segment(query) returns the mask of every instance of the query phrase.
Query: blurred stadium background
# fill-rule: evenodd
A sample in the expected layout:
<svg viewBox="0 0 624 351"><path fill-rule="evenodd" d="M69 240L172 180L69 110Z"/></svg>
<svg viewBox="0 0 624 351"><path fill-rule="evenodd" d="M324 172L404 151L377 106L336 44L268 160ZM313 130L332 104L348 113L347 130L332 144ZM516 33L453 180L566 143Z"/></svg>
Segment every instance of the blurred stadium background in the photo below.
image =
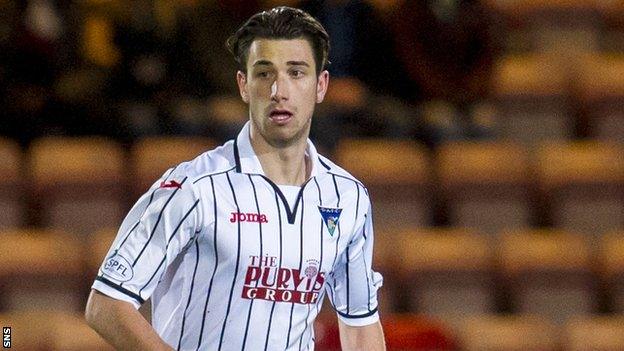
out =
<svg viewBox="0 0 624 351"><path fill-rule="evenodd" d="M109 350L84 323L81 315L94 276L127 209L163 171L233 137L248 117L235 89L235 66L222 42L251 13L281 4L303 7L322 21L332 37L330 93L315 115L313 135L321 150L367 184L372 195L376 225L375 267L386 277L379 299L389 350L624 350L624 2L617 0L347 0L307 1L175 0L0 0L0 179L0 325L12 327L14 350ZM317 324L318 350L338 349L335 320L327 305Z"/></svg>

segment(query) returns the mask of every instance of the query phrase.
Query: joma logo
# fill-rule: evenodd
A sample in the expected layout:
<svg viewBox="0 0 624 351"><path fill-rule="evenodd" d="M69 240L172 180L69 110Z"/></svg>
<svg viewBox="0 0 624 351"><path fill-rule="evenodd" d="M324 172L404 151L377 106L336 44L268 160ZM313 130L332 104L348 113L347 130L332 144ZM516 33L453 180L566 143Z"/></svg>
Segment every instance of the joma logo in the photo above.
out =
<svg viewBox="0 0 624 351"><path fill-rule="evenodd" d="M265 214L252 213L248 213L232 212L231 215L230 221L231 223L240 222L246 222L265 223L269 223Z"/></svg>

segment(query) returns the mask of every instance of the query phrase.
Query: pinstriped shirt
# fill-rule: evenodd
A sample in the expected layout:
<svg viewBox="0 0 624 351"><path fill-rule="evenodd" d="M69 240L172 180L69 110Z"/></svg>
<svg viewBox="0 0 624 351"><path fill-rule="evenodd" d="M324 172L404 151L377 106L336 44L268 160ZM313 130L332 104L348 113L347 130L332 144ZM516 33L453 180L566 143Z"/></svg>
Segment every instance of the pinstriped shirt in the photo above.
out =
<svg viewBox="0 0 624 351"><path fill-rule="evenodd" d="M265 176L251 145L247 123L236 139L169 170L137 201L123 222L92 287L108 296L131 303L137 308L150 297L152 302L152 326L163 339L176 350L314 350L313 323L326 295L340 319L348 325L363 326L377 321L377 290L382 284L381 275L371 269L373 238L371 207L367 189L350 174L316 152L309 139L306 154L312 162L311 176L301 188L295 202L289 204L277 185Z"/></svg>

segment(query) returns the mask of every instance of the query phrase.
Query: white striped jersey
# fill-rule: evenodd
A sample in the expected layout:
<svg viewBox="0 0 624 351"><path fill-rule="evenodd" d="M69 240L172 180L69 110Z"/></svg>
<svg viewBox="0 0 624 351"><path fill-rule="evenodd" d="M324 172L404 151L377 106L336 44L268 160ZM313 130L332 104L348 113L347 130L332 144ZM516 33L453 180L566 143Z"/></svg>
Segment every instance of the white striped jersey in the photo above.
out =
<svg viewBox="0 0 624 351"><path fill-rule="evenodd" d="M137 308L149 297L152 301L152 326L163 339L177 350L314 350L313 323L326 294L342 322L355 327L377 322L377 290L382 284L382 277L371 269L373 234L370 200L367 191L359 181L327 159L317 154L310 140L306 152L313 166L310 179L301 187L292 207L276 184L265 176L250 143L248 123L236 139L166 172L133 207L125 219L92 287L109 296L132 303Z"/></svg>

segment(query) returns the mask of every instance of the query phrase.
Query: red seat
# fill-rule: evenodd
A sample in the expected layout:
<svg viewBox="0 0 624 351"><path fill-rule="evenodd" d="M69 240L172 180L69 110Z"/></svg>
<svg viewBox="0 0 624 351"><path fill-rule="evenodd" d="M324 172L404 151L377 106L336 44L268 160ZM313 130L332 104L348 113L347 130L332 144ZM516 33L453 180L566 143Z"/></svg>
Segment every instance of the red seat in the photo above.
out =
<svg viewBox="0 0 624 351"><path fill-rule="evenodd" d="M381 322L383 327L386 344L388 351L405 351L409 350L418 351L429 351L434 350L438 351L455 350L454 341L450 329L445 325L439 321L422 315L408 314L381 314ZM317 350L330 351L337 351L341 349L337 317L330 312L323 312L317 318L315 325L315 346Z"/></svg>

